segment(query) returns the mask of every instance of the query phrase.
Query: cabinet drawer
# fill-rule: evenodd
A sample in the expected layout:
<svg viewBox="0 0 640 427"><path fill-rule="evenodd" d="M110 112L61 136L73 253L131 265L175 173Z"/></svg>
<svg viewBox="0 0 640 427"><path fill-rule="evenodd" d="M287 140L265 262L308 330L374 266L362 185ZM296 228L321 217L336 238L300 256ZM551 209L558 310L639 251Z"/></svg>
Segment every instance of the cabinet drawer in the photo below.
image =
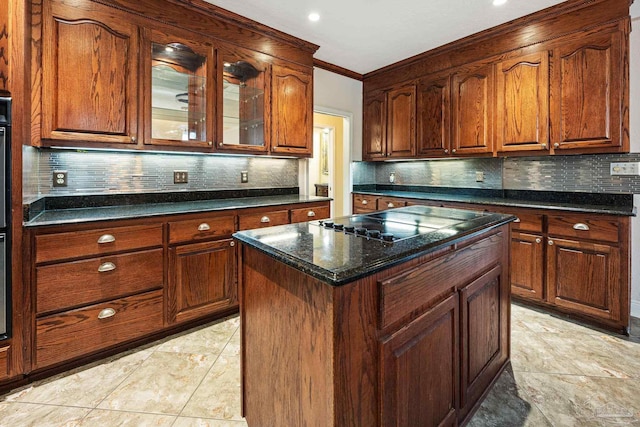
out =
<svg viewBox="0 0 640 427"><path fill-rule="evenodd" d="M508 210L503 210L498 207L494 207L493 211L501 213L512 214L518 218L512 223L512 229L516 230L529 231L542 232L543 222L543 215L525 212L514 211Z"/></svg>
<svg viewBox="0 0 640 427"><path fill-rule="evenodd" d="M296 223L328 218L330 215L330 206L315 206L317 207L292 209L291 212L291 223Z"/></svg>
<svg viewBox="0 0 640 427"><path fill-rule="evenodd" d="M42 313L70 308L140 292L163 286L163 249L152 250L113 256L108 256L80 261L49 265L36 268L37 297L36 306L37 313Z"/></svg>
<svg viewBox="0 0 640 427"><path fill-rule="evenodd" d="M8 377L9 375L9 364L10 346L6 346L8 347L0 348L0 380L1 380Z"/></svg>
<svg viewBox="0 0 640 427"><path fill-rule="evenodd" d="M287 224L289 223L289 210L283 210L281 211L274 211L252 214L248 214L240 215L239 220L239 230L245 230L266 227Z"/></svg>
<svg viewBox="0 0 640 427"><path fill-rule="evenodd" d="M377 206L378 210L382 210L395 208L407 206L407 202L404 200L399 199L395 198L388 198L382 197L384 198L379 198L377 201Z"/></svg>
<svg viewBox="0 0 640 427"><path fill-rule="evenodd" d="M73 258L106 254L122 251L162 245L162 224L143 226L115 227L94 230L37 235L35 239L36 253L36 263Z"/></svg>
<svg viewBox="0 0 640 427"><path fill-rule="evenodd" d="M169 222L169 231L170 243L207 239L226 237L231 235L235 230L235 217L230 215L229 216L213 217L206 217L199 219L188 220Z"/></svg>
<svg viewBox="0 0 640 427"><path fill-rule="evenodd" d="M377 209L377 205L378 197L372 196L360 195L356 194L353 198L354 210L363 211L367 210L368 211L374 211Z"/></svg>
<svg viewBox="0 0 640 427"><path fill-rule="evenodd" d="M103 303L42 318L36 321L36 369L64 361L155 332L163 327L163 290L159 290L124 298L118 299Z"/></svg>
<svg viewBox="0 0 640 427"><path fill-rule="evenodd" d="M548 231L549 235L554 235L567 236L580 239L600 240L611 242L618 242L619 238L619 223L616 217L609 219L602 217L595 219L591 216L585 215L559 215L551 216L548 216Z"/></svg>

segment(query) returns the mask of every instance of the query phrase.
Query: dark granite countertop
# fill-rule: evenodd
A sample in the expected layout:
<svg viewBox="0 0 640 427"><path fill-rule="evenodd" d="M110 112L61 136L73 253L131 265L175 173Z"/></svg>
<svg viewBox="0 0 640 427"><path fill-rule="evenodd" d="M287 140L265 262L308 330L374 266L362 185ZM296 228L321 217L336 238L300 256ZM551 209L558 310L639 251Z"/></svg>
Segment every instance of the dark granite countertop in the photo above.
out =
<svg viewBox="0 0 640 427"><path fill-rule="evenodd" d="M236 232L233 237L241 242L259 250L280 261L331 285L337 286L345 284L432 251L478 233L507 223L515 219L515 216L446 208L417 206L386 210L384 215L400 213L420 216L420 227L425 227L426 231L413 237L406 238L390 243L354 235L322 226L319 221L315 221ZM334 222L354 223L367 215L354 215L348 217L336 218ZM438 227L431 224L443 224Z"/></svg>
<svg viewBox="0 0 640 427"><path fill-rule="evenodd" d="M355 186L353 192L361 194L446 202L459 202L521 208L535 208L551 210L560 210L585 213L606 214L624 216L636 216L636 211L633 205L633 194L611 194L566 192L499 190L465 189L410 186L373 186Z"/></svg>
<svg viewBox="0 0 640 427"><path fill-rule="evenodd" d="M180 214L263 207L314 202L329 201L333 199L327 197L305 196L297 194L287 194L255 197L219 198L207 200L176 201L172 202L154 203L147 202L122 205L95 206L88 200L89 207L81 207L50 209L44 209L36 215L22 224L26 227L32 227L89 222L159 216L164 215Z"/></svg>

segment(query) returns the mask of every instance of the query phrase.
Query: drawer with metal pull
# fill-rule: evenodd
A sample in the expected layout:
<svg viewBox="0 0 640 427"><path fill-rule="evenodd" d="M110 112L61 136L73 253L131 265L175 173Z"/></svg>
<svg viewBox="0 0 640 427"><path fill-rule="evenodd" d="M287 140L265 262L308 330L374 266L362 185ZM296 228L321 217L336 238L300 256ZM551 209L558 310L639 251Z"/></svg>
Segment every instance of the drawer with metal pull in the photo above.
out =
<svg viewBox="0 0 640 427"><path fill-rule="evenodd" d="M548 215L548 231L549 235L570 236L568 237L615 242L619 242L619 230L620 224L615 217L606 218L589 215L570 214L568 215Z"/></svg>
<svg viewBox="0 0 640 427"><path fill-rule="evenodd" d="M354 213L364 213L377 210L377 205L378 197L359 194L354 194L353 199L353 207Z"/></svg>
<svg viewBox="0 0 640 427"><path fill-rule="evenodd" d="M377 200L377 206L378 210L383 210L401 207L407 206L407 202L404 200L396 198L390 198L382 197Z"/></svg>
<svg viewBox="0 0 640 427"><path fill-rule="evenodd" d="M63 310L154 289L159 289L163 287L163 249L158 249L150 250L63 263L42 266L36 267L36 311L38 315L45 313Z"/></svg>
<svg viewBox="0 0 640 427"><path fill-rule="evenodd" d="M329 218L330 214L330 208L327 204L326 206L318 206L305 208L291 209L291 223L296 223Z"/></svg>
<svg viewBox="0 0 640 427"><path fill-rule="evenodd" d="M130 250L146 248L162 245L162 224L153 225L116 227L110 228L37 235L35 241L36 263L100 255Z"/></svg>
<svg viewBox="0 0 640 427"><path fill-rule="evenodd" d="M35 368L40 368L64 361L140 337L159 330L163 327L163 290L157 290L86 307L36 319L36 345Z"/></svg>
<svg viewBox="0 0 640 427"><path fill-rule="evenodd" d="M286 224L289 224L289 210L282 210L280 211L273 211L251 214L243 214L239 216L239 230L245 230Z"/></svg>
<svg viewBox="0 0 640 427"><path fill-rule="evenodd" d="M184 220L169 222L169 241L171 244L181 242L206 239L228 237L235 231L235 217L232 215L218 216L205 217L197 219Z"/></svg>

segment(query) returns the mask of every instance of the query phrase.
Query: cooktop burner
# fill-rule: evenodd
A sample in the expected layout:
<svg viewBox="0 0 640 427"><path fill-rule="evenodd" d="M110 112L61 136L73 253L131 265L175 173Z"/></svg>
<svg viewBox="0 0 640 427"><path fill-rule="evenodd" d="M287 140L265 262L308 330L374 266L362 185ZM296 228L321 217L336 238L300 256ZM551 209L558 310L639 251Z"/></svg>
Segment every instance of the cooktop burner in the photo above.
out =
<svg viewBox="0 0 640 427"><path fill-rule="evenodd" d="M437 231L442 231L483 215L477 212L453 211L445 209L434 210L425 215L424 208L412 212L406 208L401 211L391 210L371 214L351 216L317 221L320 226L357 237L376 240L389 243Z"/></svg>

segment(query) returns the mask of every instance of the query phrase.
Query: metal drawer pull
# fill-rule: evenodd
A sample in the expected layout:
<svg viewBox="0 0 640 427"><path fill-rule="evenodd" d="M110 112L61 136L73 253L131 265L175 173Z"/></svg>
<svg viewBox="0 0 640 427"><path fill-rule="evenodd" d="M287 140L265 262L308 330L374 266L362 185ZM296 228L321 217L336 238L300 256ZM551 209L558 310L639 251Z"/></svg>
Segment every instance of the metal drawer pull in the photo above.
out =
<svg viewBox="0 0 640 427"><path fill-rule="evenodd" d="M578 230L585 231L589 231L590 229L588 225L583 223L577 223L573 225L573 229Z"/></svg>
<svg viewBox="0 0 640 427"><path fill-rule="evenodd" d="M114 236L109 234L105 234L101 236L100 236L97 242L99 244L101 244L115 242L115 240L116 240Z"/></svg>
<svg viewBox="0 0 640 427"><path fill-rule="evenodd" d="M99 314L98 315L98 319L104 319L109 318L115 315L116 313L116 311L112 308L104 308L106 309L101 310Z"/></svg>
<svg viewBox="0 0 640 427"><path fill-rule="evenodd" d="M360 202L364 205L367 205L368 203L368 201L367 200L363 200Z"/></svg>
<svg viewBox="0 0 640 427"><path fill-rule="evenodd" d="M390 202L389 202L387 206L389 208L393 208L394 206L394 204Z"/></svg>
<svg viewBox="0 0 640 427"><path fill-rule="evenodd" d="M315 217L316 215L316 213L312 210L308 212L307 215L309 217Z"/></svg>
<svg viewBox="0 0 640 427"><path fill-rule="evenodd" d="M541 238L537 238L536 237L535 242L539 244L539 242L540 244L542 240L541 239Z"/></svg>
<svg viewBox="0 0 640 427"><path fill-rule="evenodd" d="M520 218L516 217L516 219L512 222L516 223L520 223L521 222Z"/></svg>
<svg viewBox="0 0 640 427"><path fill-rule="evenodd" d="M98 269L98 272L107 272L112 271L116 269L116 265L114 263L110 262L105 262L100 265Z"/></svg>
<svg viewBox="0 0 640 427"><path fill-rule="evenodd" d="M203 223L198 226L198 231L208 231L210 230L210 226L206 223Z"/></svg>
<svg viewBox="0 0 640 427"><path fill-rule="evenodd" d="M262 223L268 223L270 222L270 218L267 216L263 216L260 221Z"/></svg>

